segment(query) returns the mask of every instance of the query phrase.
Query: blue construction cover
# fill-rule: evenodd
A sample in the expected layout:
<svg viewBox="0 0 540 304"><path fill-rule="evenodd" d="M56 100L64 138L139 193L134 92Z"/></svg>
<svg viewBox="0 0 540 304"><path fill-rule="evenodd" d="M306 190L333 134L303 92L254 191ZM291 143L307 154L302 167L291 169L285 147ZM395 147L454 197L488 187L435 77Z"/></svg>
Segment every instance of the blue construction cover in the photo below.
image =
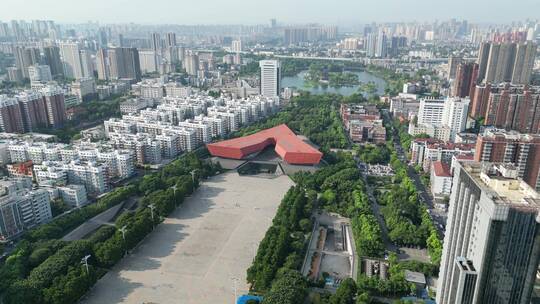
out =
<svg viewBox="0 0 540 304"><path fill-rule="evenodd" d="M263 298L258 296L248 295L241 295L237 300L236 304L246 304L248 300L256 300L260 303L261 302Z"/></svg>

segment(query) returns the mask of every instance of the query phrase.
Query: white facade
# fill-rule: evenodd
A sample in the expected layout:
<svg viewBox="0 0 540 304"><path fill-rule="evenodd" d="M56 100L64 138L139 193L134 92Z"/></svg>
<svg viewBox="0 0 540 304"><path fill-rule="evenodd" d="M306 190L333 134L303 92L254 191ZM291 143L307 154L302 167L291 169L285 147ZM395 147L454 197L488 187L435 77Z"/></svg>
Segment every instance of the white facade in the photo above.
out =
<svg viewBox="0 0 540 304"><path fill-rule="evenodd" d="M52 81L52 77L50 67L47 65L35 65L28 67L28 69L29 77L31 82L45 82Z"/></svg>
<svg viewBox="0 0 540 304"><path fill-rule="evenodd" d="M470 101L468 98L448 98L445 102L442 125L449 127L451 132L450 139L452 141L454 140L456 135L466 129L467 120L468 114L468 109Z"/></svg>
<svg viewBox="0 0 540 304"><path fill-rule="evenodd" d="M71 206L76 208L84 206L89 203L87 196L86 189L83 185L68 185L66 186L57 188L60 196L65 203Z"/></svg>
<svg viewBox="0 0 540 304"><path fill-rule="evenodd" d="M425 133L433 137L446 141L453 141L456 135L466 129L468 113L468 108L470 100L466 98L448 98L444 99L421 99L417 119L417 125L409 124L409 134L414 135Z"/></svg>
<svg viewBox="0 0 540 304"><path fill-rule="evenodd" d="M93 78L88 77L84 77L79 79L71 84L71 90L72 94L78 96L80 100L83 100L86 96L96 94L97 90L96 89L96 84Z"/></svg>
<svg viewBox="0 0 540 304"><path fill-rule="evenodd" d="M440 126L443 122L443 116L445 105L445 100L441 99L424 99L426 98L420 100L418 115L418 124L433 125Z"/></svg>
<svg viewBox="0 0 540 304"><path fill-rule="evenodd" d="M444 141L450 141L451 137L451 131L448 126L422 125L421 124L415 125L410 122L408 129L408 133L413 136L421 135L422 134L426 134L433 138L438 139Z"/></svg>
<svg viewBox="0 0 540 304"><path fill-rule="evenodd" d="M275 60L260 60L259 64L261 72L260 76L261 84L261 95L267 97L278 97L280 93L281 83L281 66L279 61Z"/></svg>
<svg viewBox="0 0 540 304"><path fill-rule="evenodd" d="M191 87L183 86L177 83L171 82L166 84L165 85L165 92L166 96L171 97L180 97L185 98L189 97L192 93Z"/></svg>
<svg viewBox="0 0 540 304"><path fill-rule="evenodd" d="M81 56L79 46L77 43L65 42L59 44L61 56L62 56L62 60L64 67L64 73L66 77L78 79L85 77L83 70Z"/></svg>
<svg viewBox="0 0 540 304"><path fill-rule="evenodd" d="M240 40L234 40L232 41L231 50L233 52L242 52L242 41Z"/></svg>
<svg viewBox="0 0 540 304"><path fill-rule="evenodd" d="M469 162L458 164L454 175L437 289L437 303L445 304L464 303L531 303L531 296L538 266L539 243L537 230L539 226L540 195L522 180L515 178L515 169L487 163ZM465 260L469 264L468 268L474 272L475 279L464 287L462 277L463 268L456 266L456 261Z"/></svg>
<svg viewBox="0 0 540 304"><path fill-rule="evenodd" d="M451 191L452 181L452 176L445 169L443 173L438 169L433 167L442 163L440 162L433 162L432 165L430 175L431 192L434 197L449 196ZM449 165L444 165L447 166Z"/></svg>
<svg viewBox="0 0 540 304"><path fill-rule="evenodd" d="M160 61L156 52L152 50L139 50L138 53L139 53L139 57L141 72L144 73L154 73L159 71L158 67Z"/></svg>

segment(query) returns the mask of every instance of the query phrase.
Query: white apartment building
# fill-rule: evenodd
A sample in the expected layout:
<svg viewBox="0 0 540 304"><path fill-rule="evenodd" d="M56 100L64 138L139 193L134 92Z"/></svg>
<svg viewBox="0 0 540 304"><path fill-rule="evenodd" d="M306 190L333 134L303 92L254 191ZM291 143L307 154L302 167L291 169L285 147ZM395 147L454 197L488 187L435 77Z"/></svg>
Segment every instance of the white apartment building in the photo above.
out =
<svg viewBox="0 0 540 304"><path fill-rule="evenodd" d="M431 138L428 139L420 138L414 140L411 145L411 164L416 165L421 165L424 171L428 172L430 169L433 161L441 161L446 164L451 164L452 157L455 155L464 154L469 154L474 153L475 145L473 144L457 144L445 142Z"/></svg>
<svg viewBox="0 0 540 304"><path fill-rule="evenodd" d="M87 197L86 188L82 185L75 185L71 185L63 186L57 188L60 196L64 202L70 206L78 208L86 205L90 202Z"/></svg>
<svg viewBox="0 0 540 304"><path fill-rule="evenodd" d="M227 134L236 131L240 127L241 123L241 118L239 113L231 110L225 107L218 107L214 106L207 109L209 117L216 117L225 120L226 125L226 129L225 131Z"/></svg>
<svg viewBox="0 0 540 304"><path fill-rule="evenodd" d="M29 157L27 152L27 148L25 145L15 144L10 144L8 147L9 157L10 161L16 163L25 162L29 160Z"/></svg>
<svg viewBox="0 0 540 304"><path fill-rule="evenodd" d="M210 142L211 138L210 130L209 126L201 122L186 120L187 121L180 122L178 125L187 129L190 129L195 130L196 134L197 142L196 144L197 146L205 144Z"/></svg>
<svg viewBox="0 0 540 304"><path fill-rule="evenodd" d="M136 123L122 119L116 118L110 118L109 120L105 121L104 122L105 136L109 138L111 133L126 133L124 134L132 133L136 133L137 129Z"/></svg>
<svg viewBox="0 0 540 304"><path fill-rule="evenodd" d="M55 186L62 186L67 184L68 180L67 172L64 168L62 162L46 161L41 164L36 164L33 168L34 172L34 176L38 185L42 186L46 185Z"/></svg>
<svg viewBox="0 0 540 304"><path fill-rule="evenodd" d="M105 163L107 166L107 170L110 178L126 179L134 175L135 171L135 158L134 151L125 149L121 150L97 151L97 161Z"/></svg>
<svg viewBox="0 0 540 304"><path fill-rule="evenodd" d="M181 84L174 82L170 82L166 84L165 85L165 93L167 97L179 97L186 98L192 94L192 92L191 87L179 85Z"/></svg>
<svg viewBox="0 0 540 304"><path fill-rule="evenodd" d="M281 66L279 61L275 60L260 60L259 64L261 71L260 77L261 87L260 91L262 96L269 97L278 97L280 93L281 85Z"/></svg>
<svg viewBox="0 0 540 304"><path fill-rule="evenodd" d="M69 184L73 184L84 185L88 194L93 195L98 195L107 192L109 189L107 169L106 165L101 163L78 161L73 161L62 166L67 171Z"/></svg>
<svg viewBox="0 0 540 304"><path fill-rule="evenodd" d="M217 117L213 117L205 116L201 114L201 115L195 117L193 121L201 122L207 124L209 127L209 131L211 135L212 138L216 138L225 136L226 134L227 125L227 121L224 119Z"/></svg>
<svg viewBox="0 0 540 304"><path fill-rule="evenodd" d="M144 73L154 73L159 71L159 64L161 61L160 55L159 57L155 50L138 50L140 64L141 72Z"/></svg>
<svg viewBox="0 0 540 304"><path fill-rule="evenodd" d="M135 160L138 165L151 164L159 164L162 160L162 155L161 146L159 142L147 134L141 133L134 134L116 133L109 133L109 142L115 149L130 149L135 152Z"/></svg>
<svg viewBox="0 0 540 304"><path fill-rule="evenodd" d="M456 135L465 130L466 128L468 113L468 109L470 101L468 98L449 98L445 100L445 105L443 115L443 120L442 122L443 126L448 126L450 129L450 140L454 141Z"/></svg>
<svg viewBox="0 0 540 304"><path fill-rule="evenodd" d="M91 77L84 77L79 79L71 84L71 93L74 95L78 96L79 100L83 101L90 96L94 96L97 92L95 80Z"/></svg>
<svg viewBox="0 0 540 304"><path fill-rule="evenodd" d="M52 214L50 206L50 199L48 191L41 189L20 192L15 195L17 198L22 220L25 228L30 228L46 223L52 219Z"/></svg>
<svg viewBox="0 0 540 304"><path fill-rule="evenodd" d="M136 113L141 110L150 107L154 106L155 102L154 99L146 98L134 98L120 103L120 112L123 114Z"/></svg>
<svg viewBox="0 0 540 304"><path fill-rule="evenodd" d="M31 82L48 82L53 80L52 77L50 67L47 65L34 65L28 67L29 78Z"/></svg>
<svg viewBox="0 0 540 304"><path fill-rule="evenodd" d="M38 225L46 223L52 219L52 214L50 206L50 200L48 191L41 189L31 190L32 186L30 180L18 179L8 179L1 182L2 195L0 197L0 238L5 239L9 239L18 235L25 229L29 229Z"/></svg>
<svg viewBox="0 0 540 304"><path fill-rule="evenodd" d="M443 116L445 105L445 99L424 98L420 100L419 110L417 118L418 124L441 126L443 123Z"/></svg>
<svg viewBox="0 0 540 304"><path fill-rule="evenodd" d="M468 108L470 100L466 98L456 98L436 99L430 98L428 99L421 99L417 119L417 124L409 123L409 134L414 135L425 133L440 140L449 141L453 141L457 134L465 130L468 116Z"/></svg>
<svg viewBox="0 0 540 304"><path fill-rule="evenodd" d="M168 134L159 135L155 136L156 141L158 141L160 146L160 149L164 158L173 158L180 154L180 138L178 134L172 133L166 133Z"/></svg>
<svg viewBox="0 0 540 304"><path fill-rule="evenodd" d="M231 52L242 52L242 41L240 40L233 40L231 46Z"/></svg>
<svg viewBox="0 0 540 304"><path fill-rule="evenodd" d="M67 42L63 42L59 44L62 61L64 68L64 76L77 79L90 76L91 75L84 75L82 64L82 59L80 49L78 43Z"/></svg>
<svg viewBox="0 0 540 304"><path fill-rule="evenodd" d="M450 172L450 166L442 161L433 161L431 167L430 178L431 190L433 197L446 197L450 195L452 183L452 176Z"/></svg>
<svg viewBox="0 0 540 304"><path fill-rule="evenodd" d="M412 123L410 123L408 129L408 133L413 136L416 136L422 134L426 134L433 138L447 142L451 140L451 131L450 127L446 126L422 125L418 124L417 126Z"/></svg>
<svg viewBox="0 0 540 304"><path fill-rule="evenodd" d="M155 80L146 80L132 85L132 90L135 96L143 98L160 98L164 97L164 85L161 81Z"/></svg>

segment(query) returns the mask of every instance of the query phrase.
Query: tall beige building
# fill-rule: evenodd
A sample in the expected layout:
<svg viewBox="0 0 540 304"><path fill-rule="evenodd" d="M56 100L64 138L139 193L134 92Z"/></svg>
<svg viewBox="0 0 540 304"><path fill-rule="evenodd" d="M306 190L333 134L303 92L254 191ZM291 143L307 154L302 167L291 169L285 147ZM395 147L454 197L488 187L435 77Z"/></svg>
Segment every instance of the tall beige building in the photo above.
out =
<svg viewBox="0 0 540 304"><path fill-rule="evenodd" d="M479 67L478 82L489 83L493 83L510 82L514 84L529 84L536 54L537 45L531 42L521 43L500 43L486 42L481 44L478 61Z"/></svg>
<svg viewBox="0 0 540 304"><path fill-rule="evenodd" d="M521 43L517 45L514 67L512 75L512 83L517 84L526 84L530 83L532 71L533 70L536 53L537 45L529 41L530 42L525 43Z"/></svg>

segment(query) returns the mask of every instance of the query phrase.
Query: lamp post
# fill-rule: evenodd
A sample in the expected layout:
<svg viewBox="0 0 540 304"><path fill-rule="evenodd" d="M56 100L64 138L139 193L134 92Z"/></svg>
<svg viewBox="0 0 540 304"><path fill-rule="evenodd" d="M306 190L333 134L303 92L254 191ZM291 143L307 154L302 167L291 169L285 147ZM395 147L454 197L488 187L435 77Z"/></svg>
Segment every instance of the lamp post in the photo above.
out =
<svg viewBox="0 0 540 304"><path fill-rule="evenodd" d="M156 204L151 203L153 204L149 204L148 207L149 209L150 207L151 213L152 223L154 226L154 209L156 208L155 205Z"/></svg>
<svg viewBox="0 0 540 304"><path fill-rule="evenodd" d="M252 246L253 256L253 262L255 259L257 254L258 244L254 242L250 245Z"/></svg>
<svg viewBox="0 0 540 304"><path fill-rule="evenodd" d="M199 169L195 169L190 172L192 177L192 182L194 186L195 183L195 172L199 171Z"/></svg>
<svg viewBox="0 0 540 304"><path fill-rule="evenodd" d="M127 250L126 245L125 235L127 228L127 227L125 224L123 227L119 228L119 231L123 232L122 233L122 234L124 245L125 250L124 255L127 254Z"/></svg>
<svg viewBox="0 0 540 304"><path fill-rule="evenodd" d="M87 275L89 275L88 259L92 256L91 255L87 255L81 259L81 263L84 264L86 269Z"/></svg>
<svg viewBox="0 0 540 304"><path fill-rule="evenodd" d="M233 303L236 303L237 299L237 284L239 280L238 278L234 277L231 278L231 279L233 283L234 297Z"/></svg>

